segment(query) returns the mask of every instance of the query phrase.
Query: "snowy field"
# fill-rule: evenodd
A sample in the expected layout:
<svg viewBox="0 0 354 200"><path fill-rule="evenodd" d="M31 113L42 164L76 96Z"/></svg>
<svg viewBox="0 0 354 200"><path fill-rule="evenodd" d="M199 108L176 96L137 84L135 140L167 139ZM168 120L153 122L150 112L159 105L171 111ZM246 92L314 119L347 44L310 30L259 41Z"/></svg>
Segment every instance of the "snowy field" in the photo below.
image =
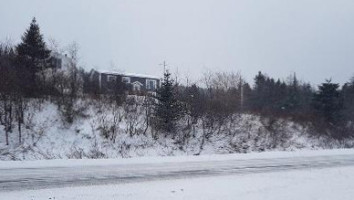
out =
<svg viewBox="0 0 354 200"><path fill-rule="evenodd" d="M46 200L50 199L63 200L118 200L122 199L126 200L141 199L149 200L164 199L179 199L208 200L221 199L253 200L257 199L264 200L311 200L315 199L324 200L331 200L335 199L348 200L352 200L354 195L354 167L340 167L338 168L321 169L311 170L300 170L284 172L260 173L256 174L240 175L222 176L186 179L154 181L114 185L94 186L52 189L34 190L26 191L1 193L1 199L8 200Z"/></svg>

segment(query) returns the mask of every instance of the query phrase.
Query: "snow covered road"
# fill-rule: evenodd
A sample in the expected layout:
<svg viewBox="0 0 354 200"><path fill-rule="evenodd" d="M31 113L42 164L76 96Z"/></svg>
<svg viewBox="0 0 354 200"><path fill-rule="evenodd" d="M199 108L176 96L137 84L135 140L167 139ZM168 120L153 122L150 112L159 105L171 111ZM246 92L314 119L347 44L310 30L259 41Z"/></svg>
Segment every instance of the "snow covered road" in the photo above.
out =
<svg viewBox="0 0 354 200"><path fill-rule="evenodd" d="M293 170L277 172L246 174L240 174L221 176L199 177L184 179L161 180L123 184L86 186L57 188L34 190L28 190L5 192L0 192L0 199L9 200L142 200L216 200L310 200L352 200L354 195L354 166L348 167L341 167L301 170Z"/></svg>
<svg viewBox="0 0 354 200"><path fill-rule="evenodd" d="M0 192L61 187L128 183L154 180L175 179L179 179L220 175L234 175L265 172L274 172L299 169L315 169L335 167L354 166L354 150L337 150L335 151L320 151L297 153L272 153L241 155L216 155L208 157L193 157L159 158L148 158L125 160L119 159L115 160L73 161L69 160L18 162L0 162Z"/></svg>

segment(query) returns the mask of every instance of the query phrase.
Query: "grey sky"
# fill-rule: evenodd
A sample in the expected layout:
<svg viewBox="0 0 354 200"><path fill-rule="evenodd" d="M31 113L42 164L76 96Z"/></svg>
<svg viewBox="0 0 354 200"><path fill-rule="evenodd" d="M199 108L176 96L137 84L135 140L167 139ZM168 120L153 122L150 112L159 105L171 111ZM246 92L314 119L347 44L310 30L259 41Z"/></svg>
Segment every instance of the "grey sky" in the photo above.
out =
<svg viewBox="0 0 354 200"><path fill-rule="evenodd" d="M335 82L345 83L354 73L354 0L348 0L173 0L49 0L0 0L0 40L10 37L14 42L18 42L22 34L29 25L31 18L35 16L46 38L54 38L63 45L76 41L80 46L81 61L86 68L111 69L112 62L122 71L161 75L162 67L158 65L166 60L174 72L178 69L180 76L196 80L207 70L240 71L250 81L259 70L266 72L270 76L284 78L295 71L300 79L314 83L321 83L324 79L332 77Z"/></svg>

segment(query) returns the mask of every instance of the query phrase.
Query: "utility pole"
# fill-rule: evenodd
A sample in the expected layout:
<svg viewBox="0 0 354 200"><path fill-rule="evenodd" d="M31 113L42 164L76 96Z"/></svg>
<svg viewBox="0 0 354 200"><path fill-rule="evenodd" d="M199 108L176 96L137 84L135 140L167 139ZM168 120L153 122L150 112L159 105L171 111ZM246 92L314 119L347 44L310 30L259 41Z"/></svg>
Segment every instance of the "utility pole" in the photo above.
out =
<svg viewBox="0 0 354 200"><path fill-rule="evenodd" d="M166 67L167 67L166 61L162 61L164 62L161 64L159 64L163 66L163 73L167 72L166 71Z"/></svg>
<svg viewBox="0 0 354 200"><path fill-rule="evenodd" d="M166 72L166 68L167 66L166 61L163 61L163 63L158 65L163 66L163 76L164 76ZM162 81L164 79L160 79L160 82L159 87L161 87Z"/></svg>
<svg viewBox="0 0 354 200"><path fill-rule="evenodd" d="M178 84L178 77L179 73L178 68L177 66L175 77L175 83Z"/></svg>
<svg viewBox="0 0 354 200"><path fill-rule="evenodd" d="M244 94L243 83L242 77L240 77L240 110L243 111L244 98Z"/></svg>

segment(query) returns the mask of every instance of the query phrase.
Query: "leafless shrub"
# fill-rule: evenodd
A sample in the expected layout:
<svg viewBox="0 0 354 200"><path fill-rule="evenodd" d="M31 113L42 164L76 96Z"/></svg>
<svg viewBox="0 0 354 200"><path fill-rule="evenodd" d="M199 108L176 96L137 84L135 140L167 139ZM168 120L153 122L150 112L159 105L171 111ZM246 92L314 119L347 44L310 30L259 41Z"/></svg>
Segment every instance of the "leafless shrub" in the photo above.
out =
<svg viewBox="0 0 354 200"><path fill-rule="evenodd" d="M130 135L131 136L141 133L143 133L142 127L140 125L143 123L141 119L141 116L143 116L143 109L141 109L142 107L137 99L137 96L132 96L127 98L125 103L123 106L124 114L124 118L127 126L126 129L126 133Z"/></svg>

